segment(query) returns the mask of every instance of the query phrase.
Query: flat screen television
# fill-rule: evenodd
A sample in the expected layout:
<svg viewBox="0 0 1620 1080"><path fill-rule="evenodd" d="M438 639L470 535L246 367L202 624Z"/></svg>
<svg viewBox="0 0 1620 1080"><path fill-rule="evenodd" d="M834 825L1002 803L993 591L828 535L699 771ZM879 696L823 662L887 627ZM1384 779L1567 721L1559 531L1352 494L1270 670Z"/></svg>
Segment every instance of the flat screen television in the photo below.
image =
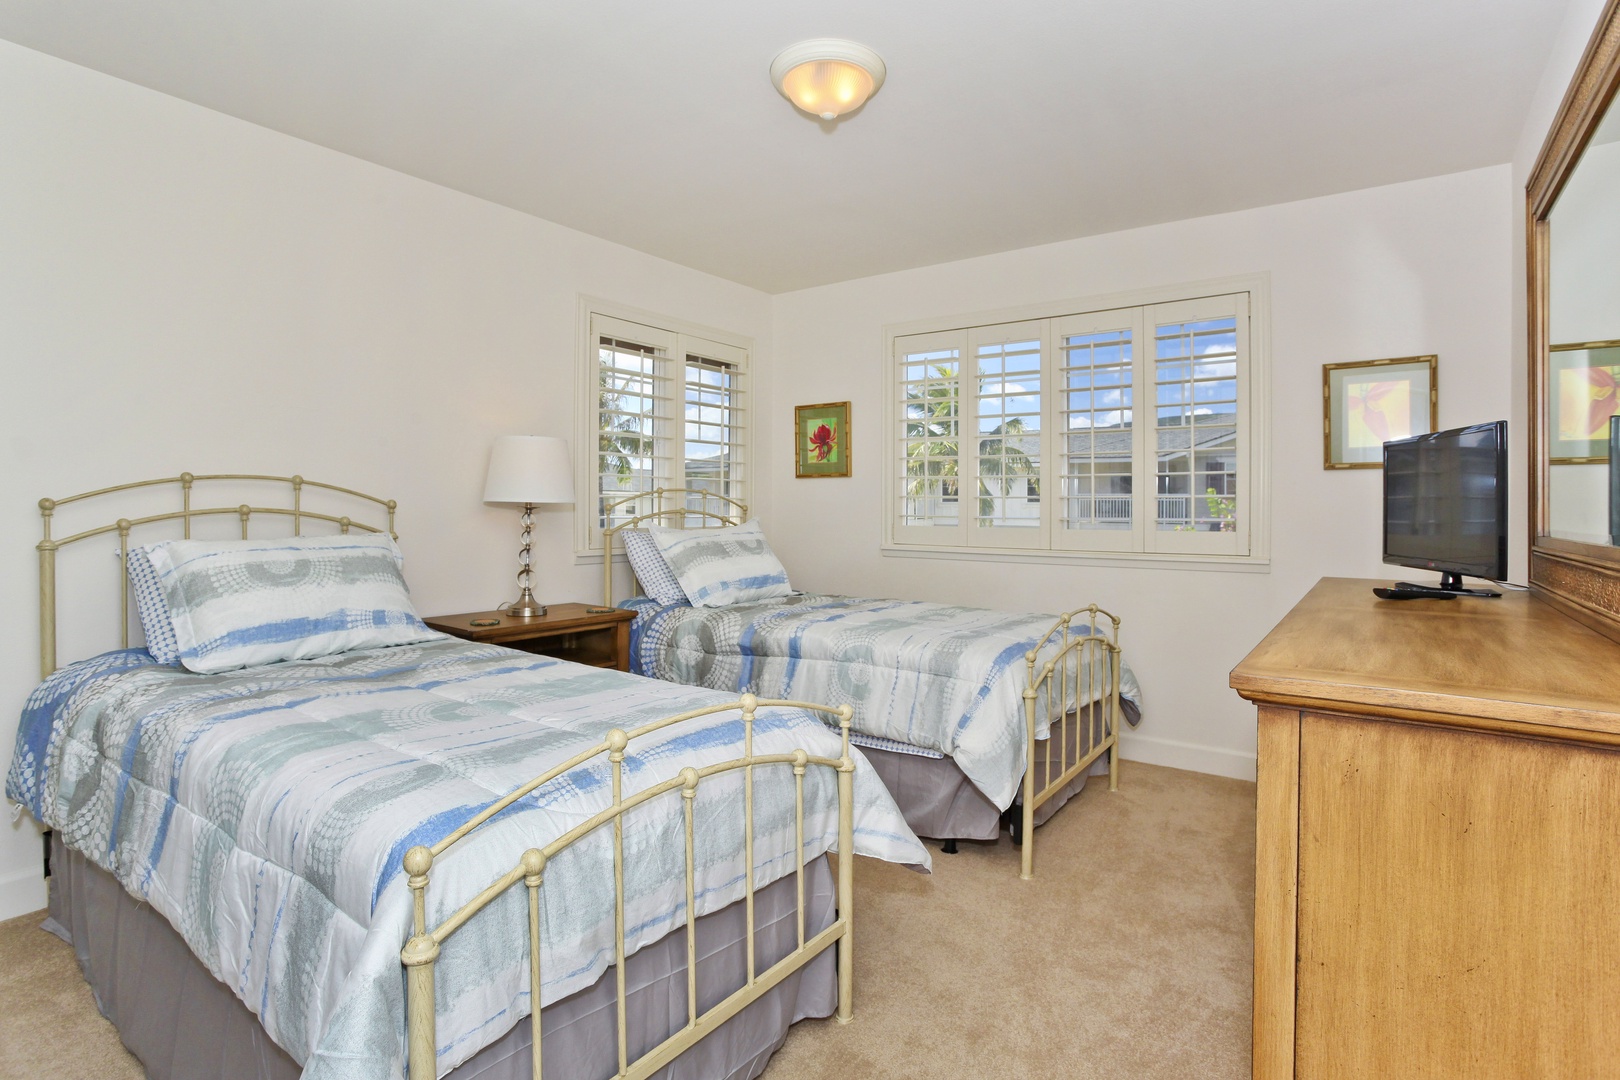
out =
<svg viewBox="0 0 1620 1080"><path fill-rule="evenodd" d="M1507 577L1508 460L1506 420L1411 437L1384 443L1383 562L1390 564L1441 572L1440 589L1463 592L1462 575L1500 581Z"/></svg>

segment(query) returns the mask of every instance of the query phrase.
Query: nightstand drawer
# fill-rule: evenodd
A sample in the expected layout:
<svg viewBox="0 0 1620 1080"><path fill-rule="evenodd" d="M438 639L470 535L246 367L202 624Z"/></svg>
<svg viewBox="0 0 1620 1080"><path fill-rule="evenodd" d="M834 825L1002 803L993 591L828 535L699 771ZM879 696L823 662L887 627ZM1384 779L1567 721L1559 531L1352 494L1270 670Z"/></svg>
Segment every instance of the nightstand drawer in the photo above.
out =
<svg viewBox="0 0 1620 1080"><path fill-rule="evenodd" d="M621 666L621 651L618 645L619 627L604 627L539 638L516 639L499 643L507 647L536 654L549 656L595 667L628 669L627 663Z"/></svg>
<svg viewBox="0 0 1620 1080"><path fill-rule="evenodd" d="M545 615L529 618L515 618L499 610L428 618L424 620L430 628L469 640L502 646L591 666L629 670L629 629L635 613L621 609L600 609L581 604L551 604Z"/></svg>

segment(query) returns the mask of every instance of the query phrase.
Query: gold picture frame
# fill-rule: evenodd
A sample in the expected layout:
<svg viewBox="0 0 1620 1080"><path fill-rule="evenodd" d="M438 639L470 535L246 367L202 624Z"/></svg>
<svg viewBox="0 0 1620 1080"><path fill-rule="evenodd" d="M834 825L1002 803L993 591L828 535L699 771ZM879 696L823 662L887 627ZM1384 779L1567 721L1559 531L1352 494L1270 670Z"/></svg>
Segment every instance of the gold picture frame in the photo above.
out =
<svg viewBox="0 0 1620 1080"><path fill-rule="evenodd" d="M1546 369L1547 434L1550 465L1608 464L1608 422L1620 409L1620 340L1551 344Z"/></svg>
<svg viewBox="0 0 1620 1080"><path fill-rule="evenodd" d="M1323 365L1323 468L1328 470L1382 468L1382 443L1438 431L1438 357L1434 354Z"/></svg>
<svg viewBox="0 0 1620 1080"><path fill-rule="evenodd" d="M796 406L795 411L795 477L802 478L851 477L850 426L851 401Z"/></svg>

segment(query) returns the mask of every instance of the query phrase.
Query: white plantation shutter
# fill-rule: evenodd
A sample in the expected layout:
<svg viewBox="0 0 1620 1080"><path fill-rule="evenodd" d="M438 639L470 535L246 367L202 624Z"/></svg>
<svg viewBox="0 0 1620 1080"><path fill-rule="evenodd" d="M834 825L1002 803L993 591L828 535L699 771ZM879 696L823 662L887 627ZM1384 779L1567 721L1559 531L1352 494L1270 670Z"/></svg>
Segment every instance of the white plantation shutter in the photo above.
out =
<svg viewBox="0 0 1620 1080"><path fill-rule="evenodd" d="M896 340L899 435L895 466L897 477L896 535L921 543L965 544L967 519L961 495L966 475L962 470L959 450L963 427L961 363L967 350L966 335L958 331L901 338Z"/></svg>
<svg viewBox="0 0 1620 1080"><path fill-rule="evenodd" d="M1043 513L1044 469L1043 359L1048 328L1045 320L974 328L967 333L973 367L964 386L972 396L972 414L963 464L972 472L974 498L964 506L971 522L968 543L973 546L1046 547L1048 531Z"/></svg>
<svg viewBox="0 0 1620 1080"><path fill-rule="evenodd" d="M586 525L581 536L582 548L600 550L602 529L651 509L651 501L619 503L631 495L661 488L694 488L746 502L747 411L745 402L748 354L745 348L595 312L587 320L594 352L589 382L596 396L587 406L586 446L594 441L594 468L580 510ZM684 520L687 527L707 527L715 522L695 515ZM688 498L692 509L706 508L700 495ZM706 509L722 509L711 501Z"/></svg>
<svg viewBox="0 0 1620 1080"><path fill-rule="evenodd" d="M1247 297L1239 294L1153 306L1146 310L1153 330L1149 360L1155 396L1153 492L1155 496L1146 534L1146 551L1242 555L1248 551L1246 496L1248 443L1246 395L1239 389L1247 384L1248 330Z"/></svg>
<svg viewBox="0 0 1620 1080"><path fill-rule="evenodd" d="M891 543L948 549L1035 550L1249 558L1255 518L1249 292L894 337L894 368Z"/></svg>
<svg viewBox="0 0 1620 1080"><path fill-rule="evenodd" d="M1059 486L1054 525L1053 546L1061 549L1130 551L1141 549L1143 515L1137 511L1134 493L1140 489L1136 474L1145 449L1142 427L1136 420L1136 363L1143 322L1140 307L1070 316L1053 320L1056 355L1057 421L1054 445L1054 471Z"/></svg>
<svg viewBox="0 0 1620 1080"><path fill-rule="evenodd" d="M674 473L674 395L668 364L678 347L677 334L596 314L590 322L597 353L597 461L594 516L594 532L634 515L635 504L628 504L610 514L608 506L633 492L647 492L661 486L671 486Z"/></svg>
<svg viewBox="0 0 1620 1080"><path fill-rule="evenodd" d="M745 498L747 410L743 383L746 355L742 350L689 338L681 339L685 353L682 403L684 418L681 486L741 500ZM687 497L692 509L721 509L715 504L696 496ZM686 527L704 527L713 521L695 516L687 520ZM701 347L703 352L689 351Z"/></svg>

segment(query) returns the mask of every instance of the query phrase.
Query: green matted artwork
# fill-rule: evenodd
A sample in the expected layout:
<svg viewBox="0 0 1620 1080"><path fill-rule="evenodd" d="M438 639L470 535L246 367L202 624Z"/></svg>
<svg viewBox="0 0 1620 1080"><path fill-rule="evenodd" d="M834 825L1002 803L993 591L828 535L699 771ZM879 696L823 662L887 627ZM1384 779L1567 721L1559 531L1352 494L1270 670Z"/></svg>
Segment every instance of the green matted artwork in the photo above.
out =
<svg viewBox="0 0 1620 1080"><path fill-rule="evenodd" d="M1438 419L1437 355L1427 355L1358 362L1323 365L1324 469L1383 468L1383 443L1437 431Z"/></svg>
<svg viewBox="0 0 1620 1080"><path fill-rule="evenodd" d="M1610 418L1620 412L1617 389L1620 385L1620 340L1550 345L1546 395L1550 414L1547 425L1550 464L1603 464L1609 461L1608 434Z"/></svg>
<svg viewBox="0 0 1620 1080"><path fill-rule="evenodd" d="M795 455L797 478L846 477L851 476L850 433L850 401L797 406L795 412L796 451Z"/></svg>

